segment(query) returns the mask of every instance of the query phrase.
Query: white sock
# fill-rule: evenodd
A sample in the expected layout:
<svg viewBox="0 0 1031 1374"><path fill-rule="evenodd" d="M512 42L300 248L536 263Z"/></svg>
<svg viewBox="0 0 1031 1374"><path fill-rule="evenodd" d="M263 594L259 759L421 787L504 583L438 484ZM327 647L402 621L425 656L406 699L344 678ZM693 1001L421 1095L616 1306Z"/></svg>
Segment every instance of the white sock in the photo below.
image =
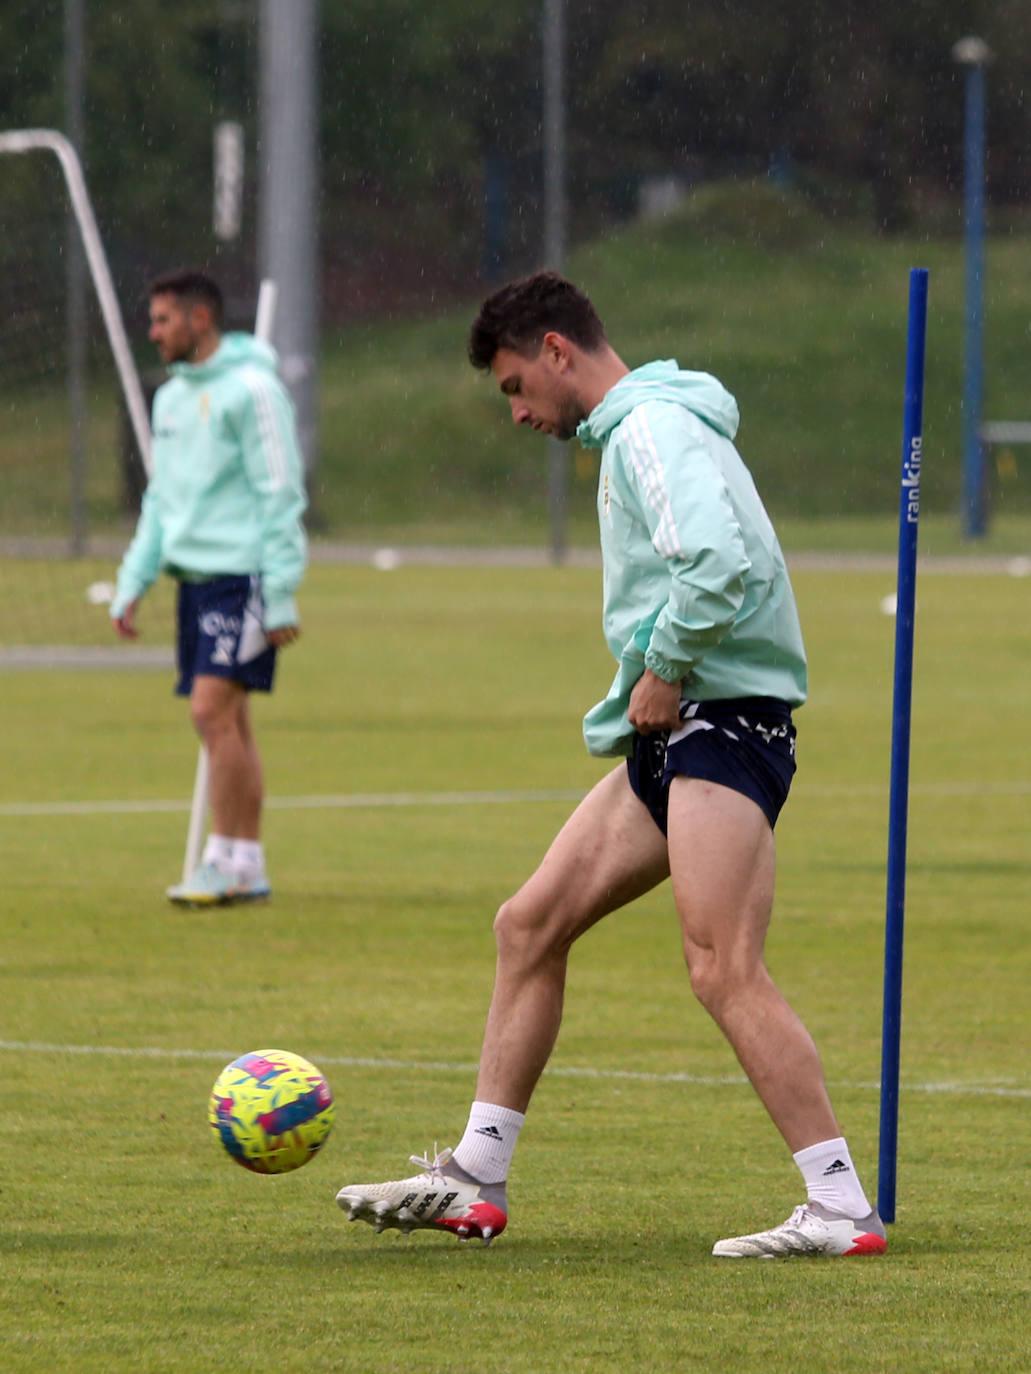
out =
<svg viewBox="0 0 1031 1374"><path fill-rule="evenodd" d="M500 1183L506 1181L519 1133L525 1120L525 1114L494 1104L474 1101L464 1135L455 1150L453 1156L457 1164L474 1178L483 1183Z"/></svg>
<svg viewBox="0 0 1031 1374"><path fill-rule="evenodd" d="M234 839L232 843L231 865L234 873L241 876L265 876L265 860L262 842L255 840Z"/></svg>
<svg viewBox="0 0 1031 1374"><path fill-rule="evenodd" d="M805 1180L809 1201L816 1202L854 1219L864 1218L873 1210L858 1180L845 1139L840 1137L815 1144L794 1154L794 1159Z"/></svg>
<svg viewBox="0 0 1031 1374"><path fill-rule="evenodd" d="M208 836L203 853L202 860L203 864L211 864L223 872L228 872L232 869L234 840L230 837L213 833Z"/></svg>

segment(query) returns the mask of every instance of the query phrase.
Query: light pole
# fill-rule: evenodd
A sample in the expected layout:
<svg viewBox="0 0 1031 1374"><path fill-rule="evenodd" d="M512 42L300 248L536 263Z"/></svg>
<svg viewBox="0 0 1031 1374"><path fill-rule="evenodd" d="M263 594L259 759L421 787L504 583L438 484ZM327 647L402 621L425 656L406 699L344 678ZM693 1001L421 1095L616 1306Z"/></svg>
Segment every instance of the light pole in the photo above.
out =
<svg viewBox="0 0 1031 1374"><path fill-rule="evenodd" d="M272 340L279 352L282 376L296 405L299 435L309 482L317 461L318 252L317 46L319 0L262 0L258 9L260 84L259 148L259 261L261 278L276 282L279 300Z"/></svg>
<svg viewBox="0 0 1031 1374"><path fill-rule="evenodd" d="M957 41L952 50L953 59L965 68L964 181L966 276L965 296L966 308L963 407L963 533L970 539L983 537L986 531L983 446L981 433L983 394L983 309L985 213L985 67L993 56L987 44L979 37L969 36Z"/></svg>
<svg viewBox="0 0 1031 1374"><path fill-rule="evenodd" d="M560 273L563 269L566 247L567 223L564 75L565 55L565 0L544 0L542 35L543 97L544 225L544 253L546 266ZM548 494L551 559L557 565L565 560L567 549L567 505L569 466L568 445L552 437L548 442Z"/></svg>

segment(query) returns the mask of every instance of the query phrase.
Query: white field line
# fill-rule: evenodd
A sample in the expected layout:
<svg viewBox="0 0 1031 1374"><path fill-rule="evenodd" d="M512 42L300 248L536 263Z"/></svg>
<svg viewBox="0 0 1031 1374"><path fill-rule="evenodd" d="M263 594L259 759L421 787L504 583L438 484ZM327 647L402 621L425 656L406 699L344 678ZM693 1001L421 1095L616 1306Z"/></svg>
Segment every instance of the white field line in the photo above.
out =
<svg viewBox="0 0 1031 1374"><path fill-rule="evenodd" d="M579 801L585 795L582 789L549 790L523 790L325 794L303 796L269 797L265 806L272 810L361 809L497 805L530 803ZM190 811L189 799L174 800L130 800L9 803L0 805L0 817L108 815L113 814L148 814Z"/></svg>
<svg viewBox="0 0 1031 1374"><path fill-rule="evenodd" d="M498 805L577 802L586 794L580 789L325 794L273 797L266 800L268 810L368 809ZM189 799L123 800L16 802L0 804L0 818L50 817L104 815L140 815L189 812ZM915 783L910 786L910 795L932 797L1031 796L1031 779L994 783L971 781ZM798 797L879 797L888 793L887 783L801 784L797 789Z"/></svg>
<svg viewBox="0 0 1031 1374"><path fill-rule="evenodd" d="M398 566L487 567L539 567L551 570L551 554L543 545L501 547L391 544L387 550L399 560ZM897 570L897 555L890 553L845 553L807 551L787 552L789 570L843 573L871 571L892 574ZM1008 555L939 555L920 553L920 572L964 575L976 574L1026 576L1022 558ZM375 564L376 557L384 552L384 542L374 543L312 539L309 550L312 563L331 564ZM0 557L48 560L63 559L67 552L67 538L49 536L0 536ZM85 555L98 560L119 560L125 548L125 537L91 536ZM601 557L596 545L591 547L571 547L567 552L567 563L573 567L601 568Z"/></svg>
<svg viewBox="0 0 1031 1374"><path fill-rule="evenodd" d="M115 1057L137 1059L209 1061L223 1065L238 1057L239 1052L230 1050L148 1047L123 1047L0 1040L0 1052L30 1054ZM749 1081L742 1075L705 1076L682 1072L665 1073L558 1065L546 1069L545 1074L551 1077L715 1087L746 1087ZM389 1058L355 1057L314 1054L317 1064L350 1068L388 1070L417 1073L475 1074L476 1064L444 1061L413 1061ZM976 1080L968 1082L901 1082L902 1091L917 1093L1031 1099L1031 1087L1013 1086L1011 1080ZM872 1081L840 1081L830 1085L837 1089L880 1091L880 1083Z"/></svg>

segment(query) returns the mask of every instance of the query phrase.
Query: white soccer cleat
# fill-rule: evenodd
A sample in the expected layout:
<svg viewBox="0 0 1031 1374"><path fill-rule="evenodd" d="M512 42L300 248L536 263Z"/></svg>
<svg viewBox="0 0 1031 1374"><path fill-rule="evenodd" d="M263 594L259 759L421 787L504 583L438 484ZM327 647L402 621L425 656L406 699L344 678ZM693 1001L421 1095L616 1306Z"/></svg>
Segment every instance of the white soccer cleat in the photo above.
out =
<svg viewBox="0 0 1031 1374"><path fill-rule="evenodd" d="M186 881L166 889L166 895L171 902L181 906L198 907L229 904L233 899L233 876L213 863L202 862Z"/></svg>
<svg viewBox="0 0 1031 1374"><path fill-rule="evenodd" d="M341 1189L336 1199L351 1221L364 1221L373 1225L378 1234L386 1229L397 1229L406 1235L417 1228L451 1231L461 1241L478 1236L486 1245L504 1230L507 1223L507 1212L496 1202L504 1200L504 1184L486 1185L473 1179L456 1165L446 1169L452 1155L450 1148L438 1153L435 1148L433 1159L413 1155L410 1160L425 1171L407 1179L376 1184L348 1185Z"/></svg>
<svg viewBox="0 0 1031 1374"><path fill-rule="evenodd" d="M852 1219L834 1212L818 1203L808 1203L797 1207L786 1221L767 1231L720 1240L714 1246L712 1255L721 1257L771 1259L798 1256L843 1256L884 1254L887 1248L885 1229L876 1211L861 1219Z"/></svg>
<svg viewBox="0 0 1031 1374"><path fill-rule="evenodd" d="M272 893L267 878L263 872L243 876L230 874L212 863L200 863L188 880L166 889L166 895L171 902L179 906L200 907L266 900Z"/></svg>
<svg viewBox="0 0 1031 1374"><path fill-rule="evenodd" d="M243 875L238 873L234 875L231 896L232 903L240 903L264 901L271 897L271 888L267 875L263 871Z"/></svg>

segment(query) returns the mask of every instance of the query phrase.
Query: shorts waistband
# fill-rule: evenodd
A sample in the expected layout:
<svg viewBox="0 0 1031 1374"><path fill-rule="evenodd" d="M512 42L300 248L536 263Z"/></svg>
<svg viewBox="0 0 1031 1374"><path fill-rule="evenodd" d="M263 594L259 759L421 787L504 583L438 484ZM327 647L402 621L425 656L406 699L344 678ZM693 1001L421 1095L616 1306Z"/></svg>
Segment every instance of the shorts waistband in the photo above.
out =
<svg viewBox="0 0 1031 1374"><path fill-rule="evenodd" d="M230 573L204 573L173 566L169 566L166 570L171 577L179 582L194 585L204 584L220 580L226 577L238 576Z"/></svg>
<svg viewBox="0 0 1031 1374"><path fill-rule="evenodd" d="M681 718L720 719L728 716L747 715L779 722L789 722L792 717L792 707L782 699L766 697L726 698L698 701L688 697L682 703ZM684 706L688 708L685 716Z"/></svg>

